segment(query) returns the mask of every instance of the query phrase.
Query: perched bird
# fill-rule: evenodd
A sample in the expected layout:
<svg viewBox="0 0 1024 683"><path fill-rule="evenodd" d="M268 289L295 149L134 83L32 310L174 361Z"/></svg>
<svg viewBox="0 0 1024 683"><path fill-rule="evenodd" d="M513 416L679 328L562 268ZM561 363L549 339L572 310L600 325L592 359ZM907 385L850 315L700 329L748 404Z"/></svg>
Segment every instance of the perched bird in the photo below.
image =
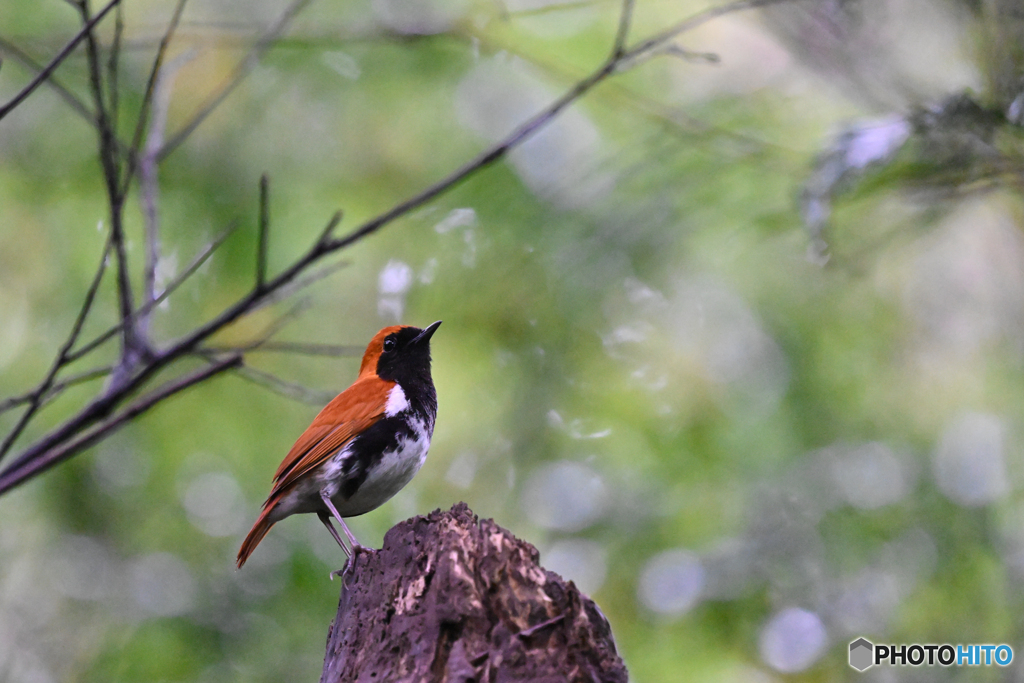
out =
<svg viewBox="0 0 1024 683"><path fill-rule="evenodd" d="M358 377L351 386L332 400L317 416L292 447L274 475L274 485L260 515L240 547L236 563L240 569L275 522L294 514L315 512L349 558L360 547L343 518L361 515L382 505L406 485L424 464L434 427L437 405L430 367L430 338L442 322L438 321L423 329L407 326L385 327L370 341L362 360ZM353 548L347 548L331 522L331 515L340 523Z"/></svg>

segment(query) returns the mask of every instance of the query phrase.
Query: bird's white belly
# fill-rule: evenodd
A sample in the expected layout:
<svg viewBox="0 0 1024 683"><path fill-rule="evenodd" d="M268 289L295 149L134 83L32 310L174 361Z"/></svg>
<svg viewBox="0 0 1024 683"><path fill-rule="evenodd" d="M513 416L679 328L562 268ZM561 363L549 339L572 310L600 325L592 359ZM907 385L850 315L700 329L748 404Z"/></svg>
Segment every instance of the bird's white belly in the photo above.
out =
<svg viewBox="0 0 1024 683"><path fill-rule="evenodd" d="M361 515L378 507L394 496L397 492L407 485L424 464L430 445L430 437L423 423L414 423L411 437L404 439L399 439L397 448L382 453L380 458L368 468L367 475L364 481L350 498L344 498L340 492L333 495L332 500L341 516L346 517Z"/></svg>

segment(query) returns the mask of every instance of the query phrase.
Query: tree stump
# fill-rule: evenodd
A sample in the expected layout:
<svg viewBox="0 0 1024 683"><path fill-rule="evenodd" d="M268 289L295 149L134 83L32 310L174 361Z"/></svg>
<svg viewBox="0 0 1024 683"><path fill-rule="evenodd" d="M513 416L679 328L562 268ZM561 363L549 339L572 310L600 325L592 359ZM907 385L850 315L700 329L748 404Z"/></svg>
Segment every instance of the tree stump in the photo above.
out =
<svg viewBox="0 0 1024 683"><path fill-rule="evenodd" d="M358 553L354 569L344 576L338 613L330 629L321 683L403 681L450 683L499 683L526 681L553 683L557 681L626 682L628 673L616 650L610 626L598 606L569 582L538 565L539 551L490 520L479 520L463 502L446 512L438 511L402 522L387 532L382 550Z"/></svg>

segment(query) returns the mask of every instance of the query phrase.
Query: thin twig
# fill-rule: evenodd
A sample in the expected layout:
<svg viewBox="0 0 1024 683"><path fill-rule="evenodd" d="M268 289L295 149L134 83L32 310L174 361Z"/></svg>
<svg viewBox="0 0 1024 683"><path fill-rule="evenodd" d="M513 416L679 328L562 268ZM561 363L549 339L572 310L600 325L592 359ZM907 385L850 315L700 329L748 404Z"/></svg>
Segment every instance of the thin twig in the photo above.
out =
<svg viewBox="0 0 1024 683"><path fill-rule="evenodd" d="M44 459L49 462L50 454L56 449L65 453L65 444L70 440L79 441L74 435L83 433L108 416L120 403L142 386L155 374L183 356L193 353L209 337L259 307L275 292L293 281L311 264L325 255L323 244L319 241L291 267L269 282L265 292L251 291L215 318L171 344L169 348L161 353L152 353L134 374L124 374L118 381L112 380L106 393L92 401L74 416L38 440L24 451L0 476L0 494L41 470L32 467L33 462ZM25 473L24 476L7 476L14 471Z"/></svg>
<svg viewBox="0 0 1024 683"><path fill-rule="evenodd" d="M281 16L257 42L214 95L209 98L180 130L171 136L157 156L158 164L186 140L203 121L217 108L257 65L262 57L288 26L294 18L312 0L293 0Z"/></svg>
<svg viewBox="0 0 1024 683"><path fill-rule="evenodd" d="M720 62L720 57L716 54L690 51L680 46L670 43L653 48L646 52L635 56L629 59L629 68L636 68L650 61L664 57L671 57L684 60L692 63L709 64L716 64Z"/></svg>
<svg viewBox="0 0 1024 683"><path fill-rule="evenodd" d="M247 350L251 353L256 352L283 353L299 355L334 357L359 357L364 351L363 347L351 345L338 345L296 342L279 342L267 341Z"/></svg>
<svg viewBox="0 0 1024 683"><path fill-rule="evenodd" d="M253 340L241 345L226 347L203 345L196 350L202 355L211 353L216 356L226 353L239 353L244 354L259 350L289 323L311 307L312 303L308 297L304 297L283 314L274 320Z"/></svg>
<svg viewBox="0 0 1024 683"><path fill-rule="evenodd" d="M642 41L632 48L624 51L620 57L620 71L623 65L629 67L632 59L671 41L680 35L690 31L714 19L724 15L792 1L793 0L737 0L720 6L710 8L679 22L665 30Z"/></svg>
<svg viewBox="0 0 1024 683"><path fill-rule="evenodd" d="M59 350L45 377L31 394L28 406L15 425L0 444L0 461L5 456L41 405L45 396L51 389L58 373L68 362L68 353L76 342L87 317L90 311L107 266L111 242L109 238L106 242L97 268L75 321L67 338Z"/></svg>
<svg viewBox="0 0 1024 683"><path fill-rule="evenodd" d="M64 380L55 383L46 391L42 397L41 407L45 405L67 389L76 385L106 376L113 370L113 366L103 366L71 376ZM21 395L8 398L0 402L0 414L25 403L30 403L36 394L36 389Z"/></svg>
<svg viewBox="0 0 1024 683"><path fill-rule="evenodd" d="M237 229L239 224L237 222L232 224L209 243L194 257L192 262L161 291L151 304L145 305L136 312L136 316L144 316L162 303L172 294L192 275L197 272L220 245ZM68 363L73 362L86 355L112 338L121 330L122 323L118 323L105 331L92 340L68 355Z"/></svg>
<svg viewBox="0 0 1024 683"><path fill-rule="evenodd" d="M568 9L592 7L601 3L591 0L570 0L572 1L553 2L541 4L537 3L522 3L521 7L514 10L509 10L506 3L501 3L502 7L502 19L542 16L546 14L563 12Z"/></svg>
<svg viewBox="0 0 1024 683"><path fill-rule="evenodd" d="M131 144L128 156L128 171L125 175L122 194L127 192L127 185L131 180L147 126L158 78L160 78L164 60L170 43L178 27L187 0L178 0L171 18L158 46L151 68Z"/></svg>
<svg viewBox="0 0 1024 683"><path fill-rule="evenodd" d="M305 276L297 278L276 288L269 284L265 288L265 294L258 302L254 303L251 313L279 302L327 278L350 265L349 261L341 261L329 264Z"/></svg>
<svg viewBox="0 0 1024 683"><path fill-rule="evenodd" d="M156 272L160 254L159 231L159 185L157 179L157 167L149 154L143 154L139 169L140 200L142 204L146 250L143 274L143 306L151 305L156 299ZM148 335L151 307L146 314L137 316L139 327ZM151 138L153 133L151 128Z"/></svg>
<svg viewBox="0 0 1024 683"><path fill-rule="evenodd" d="M262 346L267 343L290 323L296 319L312 307L312 301L310 297L303 297L294 304L283 314L279 316L274 320L251 342L245 345L244 351L252 351L258 349Z"/></svg>
<svg viewBox="0 0 1024 683"><path fill-rule="evenodd" d="M231 235L239 227L239 223L235 222L229 225L191 261L185 269L181 271L151 303L136 310L135 315L145 315L165 301L195 273ZM121 331L121 323L113 326L88 343L68 355L68 362L77 360L83 356L112 338Z"/></svg>
<svg viewBox="0 0 1024 683"><path fill-rule="evenodd" d="M156 156L163 143L168 113L171 101L171 90L177 70L191 57L186 52L159 69L154 86L148 92L152 117L143 151L138 160L139 181L145 228L146 250L143 274L143 307L150 306L146 312L137 314L138 325L143 335L148 335L152 306L157 297L156 286L156 273L160 258L159 183ZM131 178L127 175L126 182Z"/></svg>
<svg viewBox="0 0 1024 683"><path fill-rule="evenodd" d="M699 52L688 50L680 46L672 44L665 47L659 53L669 56L677 57L688 62L706 64L717 64L721 62L721 57L717 53L707 52Z"/></svg>
<svg viewBox="0 0 1024 683"><path fill-rule="evenodd" d="M0 481L8 481L12 487L25 478L9 478L8 474L15 471L29 471L28 477L35 471L31 466L33 462L47 458L56 450L64 451L68 443L79 441L77 436L86 432L111 415L119 405L161 370L183 354L179 352L172 355L165 354L152 356L146 364L141 365L137 373L126 376L118 383L111 382L107 391L93 400L75 415L41 438L28 448L0 474ZM0 494L5 489L0 486Z"/></svg>
<svg viewBox="0 0 1024 683"><path fill-rule="evenodd" d="M0 108L0 119L2 119L23 101L40 85L47 80L56 69L74 50L82 39L90 35L94 26L112 9L120 4L121 0L112 0L98 13L86 22L83 27L47 65L17 94Z"/></svg>
<svg viewBox="0 0 1024 683"><path fill-rule="evenodd" d="M115 387L124 381L144 355L144 345L139 338L137 328L132 317L134 307L123 222L124 195L121 191L121 166L110 115L104 94L103 77L99 47L94 33L90 30L85 37L90 86L96 111L96 118L99 135L99 155L108 197L111 239L117 264L117 286L120 318L122 322L122 338L121 363L112 378L111 387ZM91 22L88 0L78 0L78 7L84 24Z"/></svg>
<svg viewBox="0 0 1024 683"><path fill-rule="evenodd" d="M328 403L337 395L338 391L327 391L311 389L302 385L284 380L270 373L246 365L237 369L238 376L285 397L310 405L322 406Z"/></svg>
<svg viewBox="0 0 1024 683"><path fill-rule="evenodd" d="M95 116L85 103L59 81L51 74L46 80L47 85L57 93L74 112L78 114L91 125L95 126ZM38 75L46 68L17 46L5 38L0 37L0 51L6 52L23 65Z"/></svg>
<svg viewBox="0 0 1024 683"><path fill-rule="evenodd" d="M632 20L634 9L634 0L622 0L622 5L618 27L611 54L613 59L618 59L624 54Z"/></svg>
<svg viewBox="0 0 1024 683"><path fill-rule="evenodd" d="M335 212L322 231L318 239L317 244L325 246L329 244L334 231L341 222L344 214L341 210Z"/></svg>
<svg viewBox="0 0 1024 683"><path fill-rule="evenodd" d="M260 177L259 194L258 239L256 261L256 282L255 286L257 290L261 290L265 287L268 242L269 224L269 178L265 173Z"/></svg>
<svg viewBox="0 0 1024 683"><path fill-rule="evenodd" d="M116 139L119 121L119 75L120 71L119 64L124 29L123 6L119 4L115 12L114 34L107 61L107 79L109 100L108 107L111 131ZM119 152L119 148L114 148Z"/></svg>
<svg viewBox="0 0 1024 683"><path fill-rule="evenodd" d="M252 341L242 345L227 347L205 345L201 348L219 354L233 352L237 353L270 352L289 353L299 355L338 357L348 357L361 355L362 347L347 345L336 345L295 342L275 342L270 340L289 323L310 308L312 304L309 298L304 298L297 304L291 307L286 313L275 320Z"/></svg>
<svg viewBox="0 0 1024 683"><path fill-rule="evenodd" d="M548 107L522 124L501 142L476 157L446 177L380 215L366 222L345 236L328 241L324 246L324 253L332 252L346 247L364 238L400 217L422 206L441 194L458 185L477 172L497 162L573 103L614 72L617 64L616 60L609 60L596 71L582 80Z"/></svg>
<svg viewBox="0 0 1024 683"><path fill-rule="evenodd" d="M146 411L174 395L192 386L203 382L229 369L242 365L242 358L236 355L216 362L205 368L165 384L136 401L124 410L77 437L32 459L16 463L0 474L0 494L33 476L38 474L109 436Z"/></svg>
<svg viewBox="0 0 1024 683"><path fill-rule="evenodd" d="M681 22L615 57L609 59L595 71L580 81L568 91L545 109L522 124L501 142L478 156L445 178L375 218L368 221L344 237L330 241L325 248L329 252L343 248L373 233L394 220L425 204L437 196L461 183L474 173L495 163L521 144L534 133L608 77L621 70L622 66L647 51L655 49L680 35L722 15L748 9L791 1L787 0L740 0L707 10Z"/></svg>

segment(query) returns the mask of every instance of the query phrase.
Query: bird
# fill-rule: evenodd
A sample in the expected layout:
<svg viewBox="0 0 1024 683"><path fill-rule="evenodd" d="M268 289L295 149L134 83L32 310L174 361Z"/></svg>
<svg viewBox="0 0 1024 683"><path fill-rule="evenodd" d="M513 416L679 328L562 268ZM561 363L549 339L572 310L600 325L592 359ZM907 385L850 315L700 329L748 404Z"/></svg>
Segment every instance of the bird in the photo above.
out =
<svg viewBox="0 0 1024 683"><path fill-rule="evenodd" d="M355 382L327 404L292 446L275 473L273 486L260 514L238 550L236 565L240 569L274 524L294 514L315 513L348 557L346 568L361 547L343 519L360 515L380 507L408 483L424 464L433 434L437 408L436 392L431 375L430 339L442 322L438 321L422 329L410 326L388 326L379 331L368 344ZM339 522L352 547L348 549L331 522L332 517Z"/></svg>

